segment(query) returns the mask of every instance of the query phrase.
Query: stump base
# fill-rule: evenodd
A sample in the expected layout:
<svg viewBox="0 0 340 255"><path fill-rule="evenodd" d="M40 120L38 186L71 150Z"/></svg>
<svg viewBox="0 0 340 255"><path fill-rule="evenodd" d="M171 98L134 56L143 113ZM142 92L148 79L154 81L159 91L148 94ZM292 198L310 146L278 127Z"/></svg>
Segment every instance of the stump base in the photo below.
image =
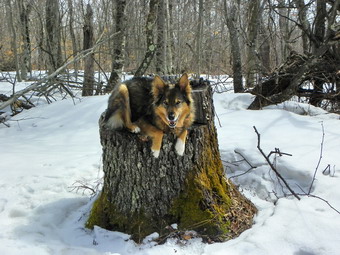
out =
<svg viewBox="0 0 340 255"><path fill-rule="evenodd" d="M233 238L252 225L252 219L257 210L251 202L242 196L234 185L227 180L224 176L223 166L219 156L215 126L199 125L192 128L189 132L185 155L181 157L174 152L175 137L170 134L164 135L162 150L158 159L152 157L148 143L137 135L119 131L110 131L101 126L101 139L103 147L103 155L105 179L102 193L94 204L89 218L86 227L91 228L96 225L109 230L119 231L130 234L132 239L139 243L149 234L156 232L163 236L167 236L174 231L167 227L174 223L178 223L178 231L193 230L206 240L221 241ZM134 149L128 153L123 153L127 148Z"/></svg>

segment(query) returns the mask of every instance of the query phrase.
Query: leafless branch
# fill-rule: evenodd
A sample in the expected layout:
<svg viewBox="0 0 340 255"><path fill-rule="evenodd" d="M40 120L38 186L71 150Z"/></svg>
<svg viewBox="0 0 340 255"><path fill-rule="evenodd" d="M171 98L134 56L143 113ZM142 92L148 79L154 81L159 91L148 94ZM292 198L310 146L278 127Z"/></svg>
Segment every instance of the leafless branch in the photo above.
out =
<svg viewBox="0 0 340 255"><path fill-rule="evenodd" d="M99 189L102 184L103 180L101 178L92 183L92 184L85 180L77 180L77 181L73 183L71 187L69 187L71 191L73 191L77 192L82 191L83 196L87 190L88 191L90 192L90 196L96 195Z"/></svg>
<svg viewBox="0 0 340 255"><path fill-rule="evenodd" d="M314 195L306 193L300 186L298 186L303 193L297 195L304 196L315 198L320 200L324 202L332 209L339 214L340 214L340 211L338 210L329 203L328 201L321 197Z"/></svg>
<svg viewBox="0 0 340 255"><path fill-rule="evenodd" d="M287 182L277 170L270 160L268 156L266 156L262 149L260 145L260 134L257 130L255 126L253 126L253 127L258 138L258 142L257 147L260 152L266 160L269 165L271 168L275 173L280 180L284 183L287 188L291 193L293 195L299 200L300 200L300 198L291 188Z"/></svg>
<svg viewBox="0 0 340 255"><path fill-rule="evenodd" d="M323 122L321 122L322 132L322 137L320 147L320 154L318 162L315 170L314 173L312 181L307 194L310 195L315 179L316 179L316 175L322 159L323 155L323 151L324 137L325 135Z"/></svg>
<svg viewBox="0 0 340 255"><path fill-rule="evenodd" d="M3 109L8 106L15 102L18 98L26 93L35 89L42 84L52 79L65 70L67 66L76 62L95 52L96 49L105 42L109 39L118 34L119 32L113 34L106 39L104 40L101 36L93 47L83 51L79 53L71 60L67 62L62 66L57 69L56 71L51 74L32 84L24 89L17 92L12 95L10 99L1 104L0 105L0 110ZM42 87L47 87L50 85L47 83Z"/></svg>

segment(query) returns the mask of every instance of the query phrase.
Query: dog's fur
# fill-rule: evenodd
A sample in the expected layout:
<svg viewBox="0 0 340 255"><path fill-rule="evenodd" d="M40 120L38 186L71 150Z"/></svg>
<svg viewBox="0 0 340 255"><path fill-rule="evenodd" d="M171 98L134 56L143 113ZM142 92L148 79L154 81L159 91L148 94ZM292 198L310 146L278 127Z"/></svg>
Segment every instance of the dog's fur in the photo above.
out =
<svg viewBox="0 0 340 255"><path fill-rule="evenodd" d="M165 82L157 75L153 78L139 77L134 78L123 83L113 90L108 103L108 107L105 116L106 125L110 128L116 129L121 128L127 128L130 132L137 133L141 132L151 138L152 142L151 150L156 158L159 156L164 133L172 132L176 134L178 138L175 147L177 154L182 156L184 154L187 130L193 123L195 116L194 104L191 93L191 88L187 74L183 74L176 84L169 84Z"/></svg>

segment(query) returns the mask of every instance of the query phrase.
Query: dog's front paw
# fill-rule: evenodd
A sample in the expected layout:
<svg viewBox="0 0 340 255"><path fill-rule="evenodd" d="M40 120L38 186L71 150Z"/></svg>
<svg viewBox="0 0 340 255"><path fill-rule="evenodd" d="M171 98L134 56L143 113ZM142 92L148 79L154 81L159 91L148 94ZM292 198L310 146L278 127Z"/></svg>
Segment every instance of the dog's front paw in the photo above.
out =
<svg viewBox="0 0 340 255"><path fill-rule="evenodd" d="M138 126L134 125L130 128L130 132L135 133L140 133L141 130Z"/></svg>
<svg viewBox="0 0 340 255"><path fill-rule="evenodd" d="M155 158L158 158L160 153L160 150L152 150L152 153Z"/></svg>
<svg viewBox="0 0 340 255"><path fill-rule="evenodd" d="M184 154L185 148L185 144L181 139L177 139L177 141L175 147L176 152L179 156L183 156Z"/></svg>

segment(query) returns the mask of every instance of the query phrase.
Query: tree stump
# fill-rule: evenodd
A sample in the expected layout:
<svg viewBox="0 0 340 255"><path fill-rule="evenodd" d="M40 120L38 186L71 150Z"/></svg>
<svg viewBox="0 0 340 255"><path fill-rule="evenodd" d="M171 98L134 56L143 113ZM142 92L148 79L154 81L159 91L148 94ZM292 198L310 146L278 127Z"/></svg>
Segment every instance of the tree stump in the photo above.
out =
<svg viewBox="0 0 340 255"><path fill-rule="evenodd" d="M165 237L175 230L167 227L176 222L178 226L178 231L193 230L206 240L221 241L235 237L252 225L252 220L256 210L252 203L242 196L234 185L225 178L223 166L220 157L214 119L211 88L207 86L193 88L193 97L195 101L197 111L196 123L189 129L184 156L178 156L174 149L176 138L172 133L165 134L159 158L154 158L150 149L151 143L144 137L124 131L110 130L105 127L103 120L104 112L99 121L101 142L103 149L103 158L104 184L102 192L94 204L86 225L90 229L95 225L111 230L119 231L130 234L133 240L140 242L148 235L157 231L161 237Z"/></svg>

